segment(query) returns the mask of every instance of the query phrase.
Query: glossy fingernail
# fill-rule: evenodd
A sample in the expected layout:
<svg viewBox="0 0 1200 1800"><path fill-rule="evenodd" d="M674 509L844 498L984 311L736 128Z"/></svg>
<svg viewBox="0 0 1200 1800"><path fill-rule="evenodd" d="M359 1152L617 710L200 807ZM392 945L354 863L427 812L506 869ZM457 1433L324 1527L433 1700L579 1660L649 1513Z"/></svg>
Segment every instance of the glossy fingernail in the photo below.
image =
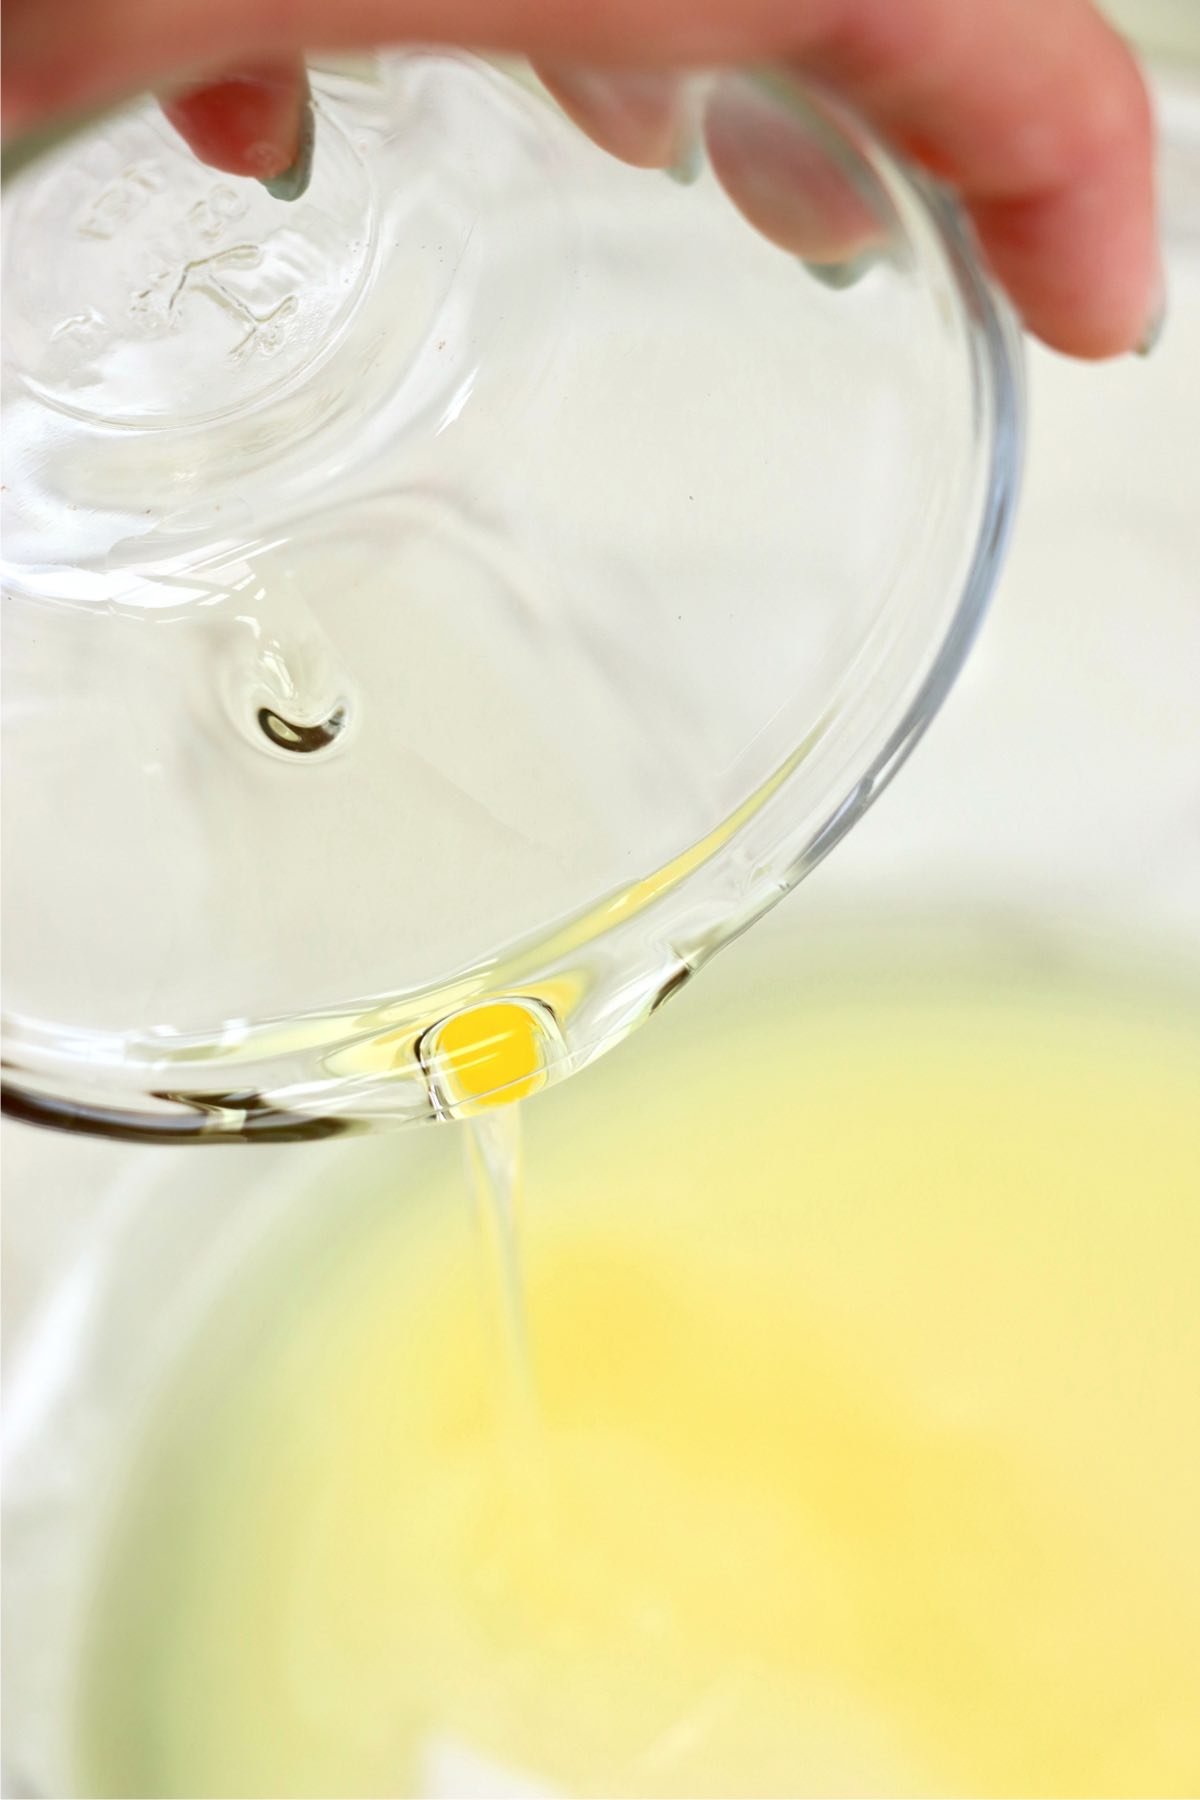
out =
<svg viewBox="0 0 1200 1800"><path fill-rule="evenodd" d="M295 201L305 193L311 181L315 135L315 123L311 99L307 94L303 102L298 129L297 147L293 162L283 171L274 177L260 177L261 185L276 199L287 202Z"/></svg>
<svg viewBox="0 0 1200 1800"><path fill-rule="evenodd" d="M705 155L703 136L698 122L679 127L681 142L674 161L666 166L664 171L670 179L683 186L688 186L697 181L704 167Z"/></svg>
<svg viewBox="0 0 1200 1800"><path fill-rule="evenodd" d="M804 266L811 275L824 286L835 291L843 291L856 285L880 260L880 254L869 249L845 260L821 262L804 259Z"/></svg>

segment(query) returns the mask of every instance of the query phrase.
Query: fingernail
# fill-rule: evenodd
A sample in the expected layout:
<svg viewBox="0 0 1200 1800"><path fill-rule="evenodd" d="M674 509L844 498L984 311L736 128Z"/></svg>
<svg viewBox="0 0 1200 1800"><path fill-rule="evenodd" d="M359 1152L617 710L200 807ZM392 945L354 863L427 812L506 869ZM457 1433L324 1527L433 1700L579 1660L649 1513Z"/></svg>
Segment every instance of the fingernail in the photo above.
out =
<svg viewBox="0 0 1200 1800"><path fill-rule="evenodd" d="M1165 295L1161 290L1152 309L1145 329L1135 348L1138 356L1147 357L1153 352L1161 338L1165 323L1166 313Z"/></svg>
<svg viewBox="0 0 1200 1800"><path fill-rule="evenodd" d="M843 291L856 285L880 260L879 254L869 249L851 257L837 262L819 262L802 259L809 274L825 286L835 291Z"/></svg>
<svg viewBox="0 0 1200 1800"><path fill-rule="evenodd" d="M703 169L705 156L703 136L697 122L680 128L680 145L674 161L666 166L664 171L670 179L680 185L689 186L697 181Z"/></svg>
<svg viewBox="0 0 1200 1800"><path fill-rule="evenodd" d="M273 177L260 177L261 185L276 199L287 202L295 201L305 193L311 180L315 136L315 123L311 99L307 94L303 102L299 121L296 153L292 162L284 171Z"/></svg>

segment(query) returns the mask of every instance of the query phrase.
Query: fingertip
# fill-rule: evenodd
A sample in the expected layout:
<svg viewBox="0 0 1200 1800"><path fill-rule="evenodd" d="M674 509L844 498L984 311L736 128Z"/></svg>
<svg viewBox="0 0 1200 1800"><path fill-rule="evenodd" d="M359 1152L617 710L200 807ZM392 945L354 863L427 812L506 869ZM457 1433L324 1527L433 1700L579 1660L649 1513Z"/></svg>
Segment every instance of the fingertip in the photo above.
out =
<svg viewBox="0 0 1200 1800"><path fill-rule="evenodd" d="M273 186L291 183L298 193L307 182L306 148L311 142L311 114L307 74L299 61L257 68L213 79L174 94L162 101L164 114L200 161L225 173L254 178Z"/></svg>
<svg viewBox="0 0 1200 1800"><path fill-rule="evenodd" d="M854 173L832 149L826 128L802 108L781 107L757 82L735 74L716 79L705 114L705 141L711 167L728 195L748 222L772 243L814 266L831 285L837 285L878 249L884 230L879 216L855 181Z"/></svg>
<svg viewBox="0 0 1200 1800"><path fill-rule="evenodd" d="M1045 196L975 202L970 209L989 268L1010 295L1026 327L1051 347L1086 360L1101 360L1133 351L1145 340L1163 303L1163 276L1152 205L1137 189L1142 185L1127 170L1107 171Z"/></svg>
<svg viewBox="0 0 1200 1800"><path fill-rule="evenodd" d="M1104 80L1092 83L1087 101L1076 105L1075 138L1053 180L1022 192L977 195L968 203L989 265L1012 297L1028 329L1053 348L1087 360L1101 360L1129 353L1145 343L1162 311L1164 276L1157 224L1154 115L1148 88L1133 55L1112 33Z"/></svg>
<svg viewBox="0 0 1200 1800"><path fill-rule="evenodd" d="M598 145L622 161L641 168L670 168L683 160L693 134L686 76L650 70L601 70L534 59L535 73L569 118Z"/></svg>

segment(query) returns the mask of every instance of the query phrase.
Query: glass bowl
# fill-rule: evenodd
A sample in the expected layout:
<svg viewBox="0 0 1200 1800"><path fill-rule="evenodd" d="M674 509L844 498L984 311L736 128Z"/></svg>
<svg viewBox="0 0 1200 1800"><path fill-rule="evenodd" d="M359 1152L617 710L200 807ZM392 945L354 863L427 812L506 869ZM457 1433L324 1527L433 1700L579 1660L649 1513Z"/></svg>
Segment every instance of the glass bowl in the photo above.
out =
<svg viewBox="0 0 1200 1800"><path fill-rule="evenodd" d="M136 1139L288 1139L465 1113L557 1080L608 1049L822 859L898 768L949 688L979 624L1008 530L1020 457L1020 351L950 206L832 103L778 76L743 72L680 85L673 99L670 169L636 167L600 149L525 69L426 51L315 72L315 177L295 204L197 165L148 102L37 161L10 184L5 205L6 1108L24 1119Z"/></svg>

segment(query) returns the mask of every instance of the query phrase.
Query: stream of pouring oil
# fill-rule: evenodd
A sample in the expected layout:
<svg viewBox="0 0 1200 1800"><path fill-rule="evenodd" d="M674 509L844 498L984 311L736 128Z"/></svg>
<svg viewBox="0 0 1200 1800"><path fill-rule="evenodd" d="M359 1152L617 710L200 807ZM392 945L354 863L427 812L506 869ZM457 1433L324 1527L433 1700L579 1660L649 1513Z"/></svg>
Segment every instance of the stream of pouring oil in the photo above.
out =
<svg viewBox="0 0 1200 1800"><path fill-rule="evenodd" d="M474 1198L476 1227L495 1342L496 1402L519 1480L527 1481L529 1470L542 1460L539 1450L540 1427L522 1249L523 1112L519 1101L486 1110L465 1122L465 1151L467 1170Z"/></svg>

